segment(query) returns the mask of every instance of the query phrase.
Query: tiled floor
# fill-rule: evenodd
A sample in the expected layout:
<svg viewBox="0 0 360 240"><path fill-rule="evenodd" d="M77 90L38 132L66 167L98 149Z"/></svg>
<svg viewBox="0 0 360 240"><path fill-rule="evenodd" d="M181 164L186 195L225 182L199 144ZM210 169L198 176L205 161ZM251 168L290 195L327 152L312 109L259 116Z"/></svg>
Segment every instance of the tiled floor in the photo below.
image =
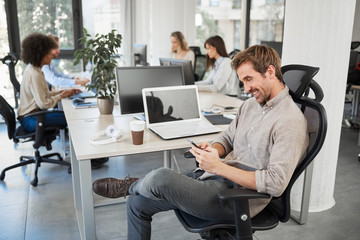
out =
<svg viewBox="0 0 360 240"><path fill-rule="evenodd" d="M39 183L37 187L33 187L29 184L33 174L33 165L15 169L8 172L4 182L0 182L0 240L5 239L15 240L20 239L75 239L80 239L74 212L71 176L67 172L66 167L43 163L39 171ZM360 162L356 159L360 149L357 145L358 130L342 128L340 150L334 196L337 204L327 211L309 214L308 221L305 225L299 225L292 220L285 224L281 224L271 231L254 233L255 239L263 240L272 239L322 239L326 240L351 239L359 239L360 231L360 221L359 217L360 209ZM140 177L150 170L162 166L162 153L152 153L152 154L113 158L102 168L98 170L93 170L92 174L94 179L108 176L123 177L129 173ZM95 208L97 238L106 240L115 239L126 240L126 224L125 203ZM172 212L167 212L154 215L152 234L152 239L199 239L199 235L186 232L180 225ZM15 147L12 141L7 138L6 126L0 123L0 169L17 162L20 155L31 155L33 152L31 143L20 144ZM181 158L182 151L176 153L180 170L192 169L194 161ZM55 150L59 150L60 143L57 139L53 145Z"/></svg>

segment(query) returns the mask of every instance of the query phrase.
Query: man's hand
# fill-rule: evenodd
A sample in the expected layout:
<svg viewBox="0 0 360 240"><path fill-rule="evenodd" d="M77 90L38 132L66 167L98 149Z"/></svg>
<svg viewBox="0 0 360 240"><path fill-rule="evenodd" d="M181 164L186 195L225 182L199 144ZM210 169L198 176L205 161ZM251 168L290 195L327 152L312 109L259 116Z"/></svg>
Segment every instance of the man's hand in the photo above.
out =
<svg viewBox="0 0 360 240"><path fill-rule="evenodd" d="M79 89L64 89L66 90L62 90L61 95L60 93L61 98L65 98L67 97L81 92L81 90Z"/></svg>
<svg viewBox="0 0 360 240"><path fill-rule="evenodd" d="M90 82L90 80L86 78L80 78L82 79L78 78L75 78L75 84L78 85L84 86L85 85L89 82Z"/></svg>
<svg viewBox="0 0 360 240"><path fill-rule="evenodd" d="M203 143L198 146L202 149L198 149L194 145L190 151L195 157L197 162L199 163L199 167L203 169L204 171L215 174L218 174L219 170L223 167L224 163L220 160L218 150L214 148L211 147L209 143Z"/></svg>

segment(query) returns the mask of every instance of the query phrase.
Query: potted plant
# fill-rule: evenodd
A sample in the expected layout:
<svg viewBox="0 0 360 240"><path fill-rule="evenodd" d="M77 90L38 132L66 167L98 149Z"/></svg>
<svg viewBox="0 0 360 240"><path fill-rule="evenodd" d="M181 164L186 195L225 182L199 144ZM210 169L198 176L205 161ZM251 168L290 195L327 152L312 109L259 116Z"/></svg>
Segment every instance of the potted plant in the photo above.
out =
<svg viewBox="0 0 360 240"><path fill-rule="evenodd" d="M99 110L101 114L111 114L114 106L114 99L116 92L116 84L114 71L117 65L117 62L114 58L121 46L122 40L121 34L115 34L116 30L113 30L107 34L96 34L94 38L89 34L85 28L83 30L84 36L79 40L83 48L76 50L74 56L75 60L73 64L76 65L82 60L84 64L88 63L92 63L93 67L92 78L94 84L87 85L85 88L95 90L97 98Z"/></svg>

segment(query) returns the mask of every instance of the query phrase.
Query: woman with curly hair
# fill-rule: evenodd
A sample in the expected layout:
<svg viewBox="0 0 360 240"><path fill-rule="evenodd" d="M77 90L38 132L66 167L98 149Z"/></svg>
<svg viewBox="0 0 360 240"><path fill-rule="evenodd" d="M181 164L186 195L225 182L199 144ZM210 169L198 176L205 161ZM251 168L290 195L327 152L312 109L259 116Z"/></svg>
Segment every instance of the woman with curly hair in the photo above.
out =
<svg viewBox="0 0 360 240"><path fill-rule="evenodd" d="M29 35L22 41L21 50L21 58L24 63L28 64L24 72L20 92L20 103L18 109L18 119L22 127L27 131L32 132L36 130L36 116L26 116L27 114L55 107L58 102L63 98L64 98L81 91L77 89L70 89L54 92L50 92L43 73L41 69L43 65L50 64L53 57L52 50L57 48L56 42L48 36L40 33L34 33ZM46 113L46 126L65 126L67 125L64 113L60 112Z"/></svg>
<svg viewBox="0 0 360 240"><path fill-rule="evenodd" d="M207 39L204 45L207 54L206 61L206 71L211 70L206 80L194 83L198 86L199 91L216 92L222 93L224 94L237 96L240 91L238 78L237 78L235 70L232 69L231 64L231 60L226 50L225 44L223 40L220 36L216 35L211 37Z"/></svg>
<svg viewBox="0 0 360 240"><path fill-rule="evenodd" d="M170 58L184 60L190 60L191 62L194 67L195 55L193 51L189 49L188 44L185 39L183 34L179 31L178 31L171 33L170 39L172 45Z"/></svg>

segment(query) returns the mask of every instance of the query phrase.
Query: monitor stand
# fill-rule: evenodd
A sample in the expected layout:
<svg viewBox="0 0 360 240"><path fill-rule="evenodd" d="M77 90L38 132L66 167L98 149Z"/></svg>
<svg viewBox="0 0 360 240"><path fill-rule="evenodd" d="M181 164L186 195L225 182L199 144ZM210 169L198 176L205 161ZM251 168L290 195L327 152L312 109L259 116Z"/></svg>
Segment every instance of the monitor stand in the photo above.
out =
<svg viewBox="0 0 360 240"><path fill-rule="evenodd" d="M139 120L145 121L145 114L143 113L139 113L137 114L133 114L133 117Z"/></svg>

